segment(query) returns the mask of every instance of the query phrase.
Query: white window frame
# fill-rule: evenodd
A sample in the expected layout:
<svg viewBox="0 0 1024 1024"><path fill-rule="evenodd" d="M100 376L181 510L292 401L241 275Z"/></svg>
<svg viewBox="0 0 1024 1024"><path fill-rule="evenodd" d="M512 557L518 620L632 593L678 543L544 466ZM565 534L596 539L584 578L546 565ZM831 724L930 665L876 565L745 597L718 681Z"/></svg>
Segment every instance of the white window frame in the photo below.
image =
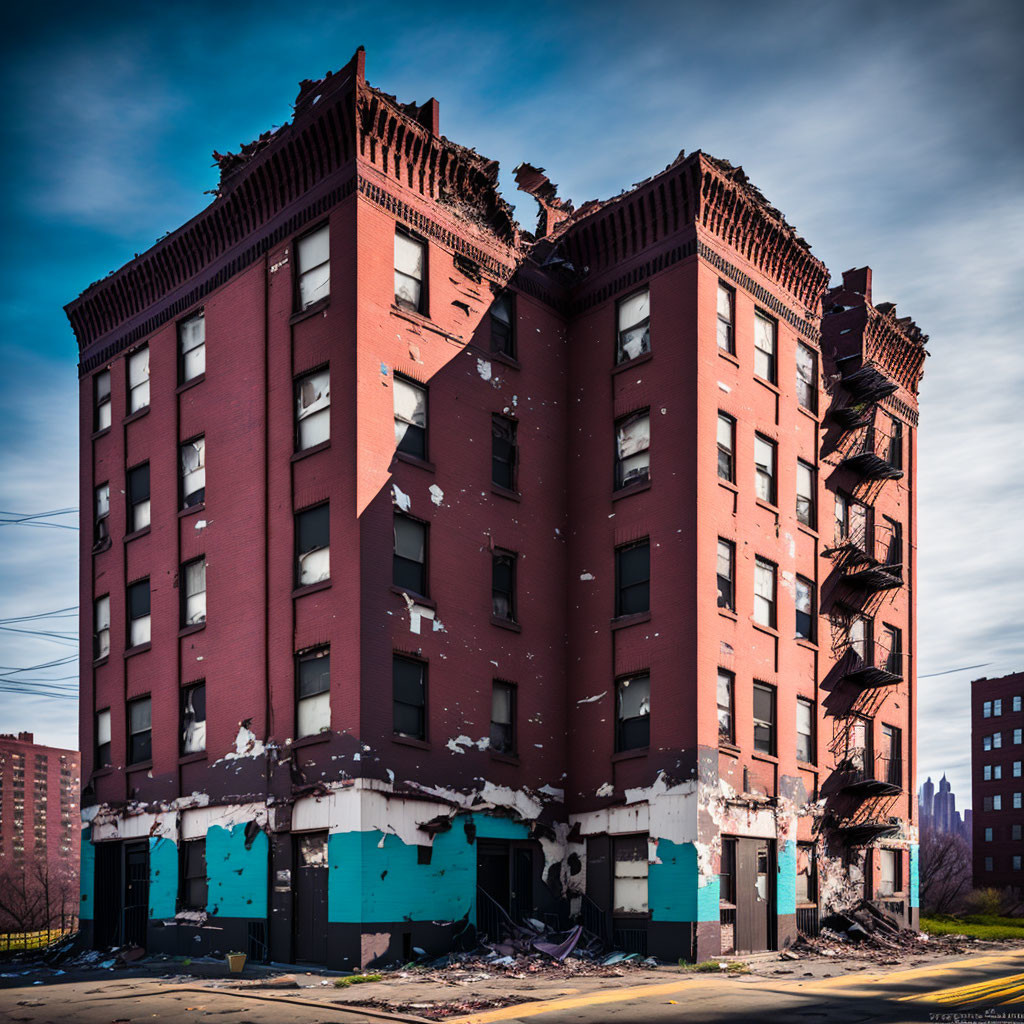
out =
<svg viewBox="0 0 1024 1024"><path fill-rule="evenodd" d="M299 312L330 296L330 239L329 224L325 223L297 239L295 243L296 262L297 266L296 289Z"/></svg>
<svg viewBox="0 0 1024 1024"><path fill-rule="evenodd" d="M150 354L148 345L144 345L131 353L128 357L128 378L129 390L128 413L132 414L150 405Z"/></svg>

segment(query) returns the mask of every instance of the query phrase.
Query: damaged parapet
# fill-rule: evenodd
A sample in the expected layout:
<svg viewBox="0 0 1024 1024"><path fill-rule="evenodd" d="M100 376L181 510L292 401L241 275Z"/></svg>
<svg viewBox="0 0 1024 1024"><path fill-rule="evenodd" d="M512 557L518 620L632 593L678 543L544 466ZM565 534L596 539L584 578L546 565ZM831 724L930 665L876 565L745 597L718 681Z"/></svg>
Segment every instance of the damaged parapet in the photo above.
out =
<svg viewBox="0 0 1024 1024"><path fill-rule="evenodd" d="M570 201L559 198L557 194L557 185L551 182L542 168L538 168L524 162L514 169L517 188L535 198L539 207L536 234L537 240L549 237L557 226L568 218L573 212L573 205Z"/></svg>

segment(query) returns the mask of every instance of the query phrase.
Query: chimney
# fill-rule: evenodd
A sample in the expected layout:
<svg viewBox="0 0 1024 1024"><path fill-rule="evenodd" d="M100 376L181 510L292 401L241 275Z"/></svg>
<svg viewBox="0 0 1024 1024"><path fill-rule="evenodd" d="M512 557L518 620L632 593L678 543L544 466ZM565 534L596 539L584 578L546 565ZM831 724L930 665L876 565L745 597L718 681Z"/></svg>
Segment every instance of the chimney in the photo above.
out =
<svg viewBox="0 0 1024 1024"><path fill-rule="evenodd" d="M870 267L866 267L851 269L843 272L843 288L846 291L864 295L866 303L871 304L872 300L872 271Z"/></svg>
<svg viewBox="0 0 1024 1024"><path fill-rule="evenodd" d="M18 740L29 744L33 743L34 738L34 734L31 732L23 732L18 733Z"/></svg>

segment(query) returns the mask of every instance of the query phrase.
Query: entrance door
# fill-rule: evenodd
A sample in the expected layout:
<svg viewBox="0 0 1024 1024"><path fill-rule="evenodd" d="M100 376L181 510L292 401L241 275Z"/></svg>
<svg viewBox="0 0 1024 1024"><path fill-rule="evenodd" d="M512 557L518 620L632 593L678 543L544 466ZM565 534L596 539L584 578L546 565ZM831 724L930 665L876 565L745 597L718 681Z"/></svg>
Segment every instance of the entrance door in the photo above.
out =
<svg viewBox="0 0 1024 1024"><path fill-rule="evenodd" d="M507 915L510 910L510 850L508 842L493 840L477 840L477 883L478 887L477 910L477 927L493 941L503 934L507 927L502 910Z"/></svg>
<svg viewBox="0 0 1024 1024"><path fill-rule="evenodd" d="M533 852L531 848L516 845L512 850L512 874L509 907L510 916L517 922L532 914L534 909L533 890Z"/></svg>
<svg viewBox="0 0 1024 1024"><path fill-rule="evenodd" d="M737 953L763 951L772 947L775 931L772 926L774 877L774 843L766 839L739 838L736 842L736 925L735 944Z"/></svg>
<svg viewBox="0 0 1024 1024"><path fill-rule="evenodd" d="M126 843L124 847L124 889L122 935L121 941L127 945L145 946L148 916L149 864L149 855L148 842Z"/></svg>
<svg viewBox="0 0 1024 1024"><path fill-rule="evenodd" d="M294 956L296 961L323 964L327 961L327 922L328 876L327 832L318 832L295 836L294 907Z"/></svg>
<svg viewBox="0 0 1024 1024"><path fill-rule="evenodd" d="M100 949L118 945L121 925L121 909L123 905L122 862L122 842L107 841L95 843L95 880L93 913L94 917L94 947Z"/></svg>

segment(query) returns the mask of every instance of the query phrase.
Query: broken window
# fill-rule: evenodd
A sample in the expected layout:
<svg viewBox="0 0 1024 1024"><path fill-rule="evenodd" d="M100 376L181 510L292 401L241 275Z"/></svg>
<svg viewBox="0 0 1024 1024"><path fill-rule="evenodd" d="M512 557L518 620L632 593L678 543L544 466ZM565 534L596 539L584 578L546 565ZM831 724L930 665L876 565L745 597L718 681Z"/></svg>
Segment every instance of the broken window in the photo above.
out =
<svg viewBox="0 0 1024 1024"><path fill-rule="evenodd" d="M516 488L517 448L517 422L500 414L492 414L492 483L513 492Z"/></svg>
<svg viewBox="0 0 1024 1024"><path fill-rule="evenodd" d="M109 595L105 595L96 599L94 603L94 659L98 660L108 656L110 648L110 602Z"/></svg>
<svg viewBox="0 0 1024 1024"><path fill-rule="evenodd" d="M615 487L620 488L649 480L650 415L648 410L630 415L618 421L615 426L616 442Z"/></svg>
<svg viewBox="0 0 1024 1024"><path fill-rule="evenodd" d="M796 386L798 402L804 408L816 414L818 410L817 373L817 354L813 349L798 341L796 353Z"/></svg>
<svg viewBox="0 0 1024 1024"><path fill-rule="evenodd" d="M813 641L815 637L814 628L814 584L809 580L797 575L795 585L796 637Z"/></svg>
<svg viewBox="0 0 1024 1024"><path fill-rule="evenodd" d="M490 749L504 754L514 754L516 750L515 719L516 687L512 684L495 680L492 685L492 702L490 732Z"/></svg>
<svg viewBox="0 0 1024 1024"><path fill-rule="evenodd" d="M494 551L492 558L492 613L494 617L511 622L516 620L515 580L516 564L516 554L505 551Z"/></svg>
<svg viewBox="0 0 1024 1024"><path fill-rule="evenodd" d="M182 582L182 627L205 623L206 619L206 570L205 555L183 565L181 574Z"/></svg>
<svg viewBox="0 0 1024 1024"><path fill-rule="evenodd" d="M427 597L426 551L427 547L427 524L399 513L394 514L393 584L402 590Z"/></svg>
<svg viewBox="0 0 1024 1024"><path fill-rule="evenodd" d="M622 751L649 747L650 735L650 675L644 674L628 678L621 679L616 682L616 751Z"/></svg>
<svg viewBox="0 0 1024 1024"><path fill-rule="evenodd" d="M649 584L650 570L650 555L649 540L644 541L616 549L616 598L615 615L620 616L647 612L650 608Z"/></svg>
<svg viewBox="0 0 1024 1024"><path fill-rule="evenodd" d="M330 701L330 648L325 646L301 652L296 656L296 734L299 738L314 735L330 729L331 720Z"/></svg>
<svg viewBox="0 0 1024 1024"><path fill-rule="evenodd" d="M796 511L798 522L812 528L816 528L816 501L815 468L802 460L798 460L796 474Z"/></svg>
<svg viewBox="0 0 1024 1024"><path fill-rule="evenodd" d="M150 582L148 578L132 584L128 587L127 596L129 623L129 647L134 647L151 642L150 591Z"/></svg>
<svg viewBox="0 0 1024 1024"><path fill-rule="evenodd" d="M889 517L884 517L885 527L889 535L885 557L886 564L893 566L901 566L903 561L902 527L901 523Z"/></svg>
<svg viewBox="0 0 1024 1024"><path fill-rule="evenodd" d="M754 441L754 453L756 477L756 497L772 505L776 505L776 443L756 433Z"/></svg>
<svg viewBox="0 0 1024 1024"><path fill-rule="evenodd" d="M150 385L149 350L148 345L134 351L128 358L128 374L129 396L128 413L133 413L149 406L150 402Z"/></svg>
<svg viewBox="0 0 1024 1024"><path fill-rule="evenodd" d="M880 869L880 877L878 891L878 896L891 896L901 891L900 868L900 851L884 848L878 849Z"/></svg>
<svg viewBox="0 0 1024 1024"><path fill-rule="evenodd" d="M183 384L205 374L205 318L203 310L178 323L179 361L179 383Z"/></svg>
<svg viewBox="0 0 1024 1024"><path fill-rule="evenodd" d="M182 841L180 850L179 885L179 910L206 911L208 895L205 849L205 838Z"/></svg>
<svg viewBox="0 0 1024 1024"><path fill-rule="evenodd" d="M884 624L883 628L882 645L883 649L881 653L885 659L885 668L890 672L902 675L902 633L899 628Z"/></svg>
<svg viewBox="0 0 1024 1024"><path fill-rule="evenodd" d="M814 843L797 843L796 877L796 904L815 904L817 900L816 852Z"/></svg>
<svg viewBox="0 0 1024 1024"><path fill-rule="evenodd" d="M425 460L427 452L426 438L427 416L427 391L423 386L396 374L393 379L394 414L396 450Z"/></svg>
<svg viewBox="0 0 1024 1024"><path fill-rule="evenodd" d="M734 583L735 561L735 543L719 538L717 548L717 607L735 611L735 594Z"/></svg>
<svg viewBox="0 0 1024 1024"><path fill-rule="evenodd" d="M514 295L510 292L504 292L494 298L491 305L490 313L491 350L496 353L502 354L512 358L516 358L515 331L515 308Z"/></svg>
<svg viewBox="0 0 1024 1024"><path fill-rule="evenodd" d="M798 760L811 764L815 763L814 738L814 727L815 723L814 702L805 698L797 698L796 711L797 755Z"/></svg>
<svg viewBox="0 0 1024 1024"><path fill-rule="evenodd" d="M296 560L296 586L312 585L330 578L329 506L326 502L296 513L295 518Z"/></svg>
<svg viewBox="0 0 1024 1024"><path fill-rule="evenodd" d="M325 368L299 378L295 383L296 401L296 451L309 449L330 439L330 391L329 370Z"/></svg>
<svg viewBox="0 0 1024 1024"><path fill-rule="evenodd" d="M754 361L754 373L760 378L773 384L776 384L776 356L777 326L776 321L760 310L756 310L754 325L755 356Z"/></svg>
<svg viewBox="0 0 1024 1024"><path fill-rule="evenodd" d="M734 330L735 293L733 289L719 280L717 291L717 341L719 349L731 354L735 353Z"/></svg>
<svg viewBox="0 0 1024 1024"><path fill-rule="evenodd" d="M395 304L401 308L416 312L425 312L425 291L424 287L426 254L425 243L412 237L400 229L396 229L395 240L395 277L394 286Z"/></svg>
<svg viewBox="0 0 1024 1024"><path fill-rule="evenodd" d="M200 682L184 688L182 692L181 735L181 754L186 755L206 751L206 704L205 683Z"/></svg>
<svg viewBox="0 0 1024 1024"><path fill-rule="evenodd" d="M774 755L776 742L775 730L776 712L776 696L775 687L762 683L754 683L753 688L753 707L754 749L759 752Z"/></svg>
<svg viewBox="0 0 1024 1024"><path fill-rule="evenodd" d="M109 708L101 710L96 713L96 767L99 768L111 765L111 712Z"/></svg>
<svg viewBox="0 0 1024 1024"><path fill-rule="evenodd" d="M180 445L181 491L181 508L186 509L205 503L205 437L199 437Z"/></svg>
<svg viewBox="0 0 1024 1024"><path fill-rule="evenodd" d="M426 693L426 666L424 662L395 654L393 658L393 731L398 735L420 740L426 740L426 720L425 715Z"/></svg>
<svg viewBox="0 0 1024 1024"><path fill-rule="evenodd" d="M94 550L109 543L109 482L96 486L94 496L95 501L94 538Z"/></svg>
<svg viewBox="0 0 1024 1024"><path fill-rule="evenodd" d="M127 485L129 509L128 520L128 532L132 533L150 526L150 480L149 463L147 462L128 470L127 477Z"/></svg>
<svg viewBox="0 0 1024 1024"><path fill-rule="evenodd" d="M300 311L329 296L330 292L330 247L329 226L325 224L298 240L295 245L298 265L298 307Z"/></svg>
<svg viewBox="0 0 1024 1024"><path fill-rule="evenodd" d="M776 565L758 556L755 560L754 598L754 621L759 624L774 628L776 624Z"/></svg>
<svg viewBox="0 0 1024 1024"><path fill-rule="evenodd" d="M718 477L731 483L735 483L735 465L734 461L735 445L735 419L727 414L718 412L717 429Z"/></svg>
<svg viewBox="0 0 1024 1024"><path fill-rule="evenodd" d="M150 761L152 757L152 710L151 699L149 695L128 701L128 764L136 764Z"/></svg>
<svg viewBox="0 0 1024 1024"><path fill-rule="evenodd" d="M618 335L616 363L622 363L650 351L649 318L650 314L649 289L645 288L619 301L617 305Z"/></svg>
<svg viewBox="0 0 1024 1024"><path fill-rule="evenodd" d="M94 431L105 430L111 426L111 375L109 370L102 370L93 377L94 395Z"/></svg>
<svg viewBox="0 0 1024 1024"><path fill-rule="evenodd" d="M649 909L648 900L648 840L645 834L612 837L614 864L613 887L613 912L617 914L647 914Z"/></svg>
<svg viewBox="0 0 1024 1024"><path fill-rule="evenodd" d="M718 669L717 678L717 709L719 742L734 743L733 709L734 674L724 669Z"/></svg>
<svg viewBox="0 0 1024 1024"><path fill-rule="evenodd" d="M902 421L895 417L890 417L890 436L887 462L895 469L903 469L903 426Z"/></svg>

